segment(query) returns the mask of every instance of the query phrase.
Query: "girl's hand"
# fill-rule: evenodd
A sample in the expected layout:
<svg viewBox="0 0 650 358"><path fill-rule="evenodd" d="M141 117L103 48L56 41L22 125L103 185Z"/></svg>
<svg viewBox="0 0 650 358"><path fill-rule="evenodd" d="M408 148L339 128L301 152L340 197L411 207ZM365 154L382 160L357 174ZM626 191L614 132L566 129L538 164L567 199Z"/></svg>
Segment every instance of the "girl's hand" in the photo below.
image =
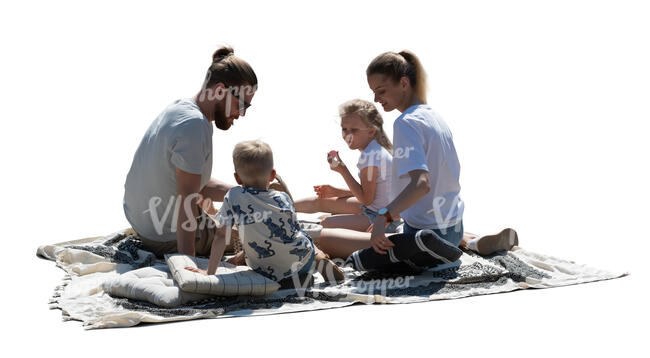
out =
<svg viewBox="0 0 650 358"><path fill-rule="evenodd" d="M207 275L207 271L197 268L189 267L185 267L185 270L191 271L197 273L205 275Z"/></svg>
<svg viewBox="0 0 650 358"><path fill-rule="evenodd" d="M326 184L327 185L318 185L314 186L314 190L319 198L326 198L337 197L335 188L331 186Z"/></svg>
<svg viewBox="0 0 650 358"><path fill-rule="evenodd" d="M333 150L329 152L327 156L327 160L330 165L330 169L336 172L341 172L345 167L345 165L341 159L338 153L338 151Z"/></svg>

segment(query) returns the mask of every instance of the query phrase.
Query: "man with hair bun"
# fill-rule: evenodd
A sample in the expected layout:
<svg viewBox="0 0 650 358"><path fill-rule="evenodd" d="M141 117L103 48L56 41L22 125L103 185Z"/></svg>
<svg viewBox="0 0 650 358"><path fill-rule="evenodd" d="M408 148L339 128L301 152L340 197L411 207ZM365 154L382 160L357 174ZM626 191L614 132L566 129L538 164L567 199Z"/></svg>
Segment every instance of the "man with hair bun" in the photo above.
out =
<svg viewBox="0 0 650 358"><path fill-rule="evenodd" d="M226 192L233 186L211 178L213 124L220 130L228 130L240 116L245 115L257 88L257 78L251 66L245 61L234 55L234 50L228 46L223 46L215 51L202 86L198 93L191 98L178 99L165 108L148 128L138 147L126 179L123 205L125 216L143 243L144 249L155 253L159 258L168 253L179 253L189 255L208 255L217 230L200 205L207 202L211 208L211 201L222 201Z"/></svg>

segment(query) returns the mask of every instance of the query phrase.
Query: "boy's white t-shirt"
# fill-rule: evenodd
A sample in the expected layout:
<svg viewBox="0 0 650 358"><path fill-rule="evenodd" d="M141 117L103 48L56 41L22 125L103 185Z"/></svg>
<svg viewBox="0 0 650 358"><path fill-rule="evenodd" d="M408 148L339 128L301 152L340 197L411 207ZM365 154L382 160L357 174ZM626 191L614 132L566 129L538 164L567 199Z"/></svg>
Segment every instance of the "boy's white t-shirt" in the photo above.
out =
<svg viewBox="0 0 650 358"><path fill-rule="evenodd" d="M126 218L137 233L152 241L167 242L176 240L176 228L183 223L177 223L177 210L183 210L183 205L177 202L176 167L188 173L201 175L201 189L207 184L211 176L212 162L212 141L213 129L211 124L202 113L197 105L190 99L180 99L169 105L151 124L143 137L133 158L133 162L126 179L123 206Z"/></svg>
<svg viewBox="0 0 650 358"><path fill-rule="evenodd" d="M246 263L255 271L275 281L279 281L292 275L292 265L296 263L294 268L296 272L309 263L315 253L313 241L308 234L301 230L299 224L293 203L286 193L273 190L264 190L239 186L229 190L225 196L223 203L216 217L217 225L237 225L239 234L246 257Z"/></svg>
<svg viewBox="0 0 650 358"><path fill-rule="evenodd" d="M462 220L464 204L459 195L460 189L459 179L460 167L451 132L443 119L425 104L410 107L397 118L393 126L394 144L392 173L393 177L393 198L397 196L410 182L409 172L415 170L424 170L429 172L430 190L426 195L413 205L401 213L402 218L412 227L420 229L439 229L452 227Z"/></svg>
<svg viewBox="0 0 650 358"><path fill-rule="evenodd" d="M357 165L359 178L361 179L361 170L367 167L377 167L378 173L376 185L376 189L374 201L367 207L375 212L387 206L390 202L392 198L390 197L391 191L391 181L392 155L374 139L373 139L362 152L359 158Z"/></svg>

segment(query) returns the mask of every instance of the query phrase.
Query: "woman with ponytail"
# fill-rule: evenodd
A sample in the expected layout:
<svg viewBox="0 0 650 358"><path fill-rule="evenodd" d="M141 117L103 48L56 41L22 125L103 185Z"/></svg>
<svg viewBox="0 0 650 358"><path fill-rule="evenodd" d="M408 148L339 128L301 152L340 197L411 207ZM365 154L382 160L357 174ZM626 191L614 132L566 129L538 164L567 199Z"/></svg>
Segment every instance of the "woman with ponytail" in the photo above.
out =
<svg viewBox="0 0 650 358"><path fill-rule="evenodd" d="M456 260L461 254L457 246L461 244L482 254L508 249L517 244L516 232L509 228L499 234L475 238L470 241L463 237L463 219L464 203L460 197L460 167L451 132L445 122L426 102L426 76L418 57L410 51L388 52L378 55L369 65L366 72L369 87L374 93L374 99L387 112L397 109L401 114L395 121L393 127L393 152L391 176L391 202L378 210L370 235L337 229L323 229L319 241L320 248L334 257L347 258L349 263L360 270L377 269L392 271L425 266L429 267ZM386 227L400 216L404 221L403 233L387 235Z"/></svg>
<svg viewBox="0 0 650 358"><path fill-rule="evenodd" d="M383 209L374 224L370 242L377 253L383 253L394 245L385 236L383 227L395 217L401 216L404 220L404 233L414 233L423 229L430 229L440 237L455 246L460 244L463 234L463 226L462 219L464 204L459 195L460 189L459 179L460 167L451 132L445 122L426 102L426 76L418 57L410 51L386 52L376 57L369 65L366 72L368 83L375 96L375 101L381 104L386 112L396 109L402 113L394 123L394 142L398 152L404 154L394 158L392 171L394 200Z"/></svg>
<svg viewBox="0 0 650 358"><path fill-rule="evenodd" d="M392 172L394 200L382 210L374 225L370 243L377 253L385 253L393 244L385 237L384 224L399 214L404 220L404 233L415 233L426 229L431 231L438 237L455 246L460 245L484 255L501 250L508 250L518 243L517 233L509 227L497 234L479 237L473 234L463 235L463 219L464 203L460 197L460 166L451 132L444 121L426 102L426 78L424 70L417 56L406 50L398 53L387 52L378 56L371 62L366 71L368 83L375 96L375 101L381 103L385 111L399 110L401 114L394 123L394 142L397 150L405 154L394 157Z"/></svg>
<svg viewBox="0 0 650 358"><path fill-rule="evenodd" d="M295 201L297 211L310 213L319 212L328 212L337 214L324 219L320 224L326 228L342 228L360 231L366 231L374 221L377 215L377 210L385 206L390 202L389 198L391 183L392 143L383 130L383 119L373 104L365 100L355 99L344 103L338 108L341 121L342 137L350 149L360 151L360 157L357 165L360 182L355 179L348 168L343 162L337 152L330 152L327 158L331 169L341 175L349 189L336 188L329 185L319 185L313 187L318 196ZM393 230L399 224L395 222L389 231Z"/></svg>

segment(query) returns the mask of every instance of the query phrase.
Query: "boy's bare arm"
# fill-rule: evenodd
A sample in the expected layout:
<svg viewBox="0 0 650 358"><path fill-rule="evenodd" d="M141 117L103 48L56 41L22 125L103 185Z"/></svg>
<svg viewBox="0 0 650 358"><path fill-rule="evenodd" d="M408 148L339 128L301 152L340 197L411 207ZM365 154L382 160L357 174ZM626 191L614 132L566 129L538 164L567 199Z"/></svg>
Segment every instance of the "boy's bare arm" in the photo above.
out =
<svg viewBox="0 0 650 358"><path fill-rule="evenodd" d="M212 243L211 248L209 263L207 271L207 275L214 275L223 256L225 250L226 242L226 237L231 234L232 230L229 226L225 225L222 227L217 229L216 235Z"/></svg>

